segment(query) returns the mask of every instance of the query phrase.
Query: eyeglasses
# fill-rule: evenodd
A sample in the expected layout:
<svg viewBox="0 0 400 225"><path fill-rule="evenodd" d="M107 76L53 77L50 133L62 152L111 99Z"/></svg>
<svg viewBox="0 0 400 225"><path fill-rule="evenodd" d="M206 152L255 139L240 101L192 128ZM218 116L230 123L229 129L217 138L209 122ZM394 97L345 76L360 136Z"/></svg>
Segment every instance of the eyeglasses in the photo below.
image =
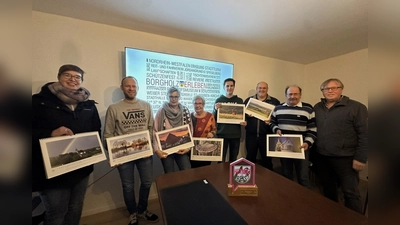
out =
<svg viewBox="0 0 400 225"><path fill-rule="evenodd" d="M179 99L180 96L169 96L170 99Z"/></svg>
<svg viewBox="0 0 400 225"><path fill-rule="evenodd" d="M68 73L64 73L62 74L65 78L69 79L73 78L73 79L81 81L82 80L82 76L78 75L73 75Z"/></svg>
<svg viewBox="0 0 400 225"><path fill-rule="evenodd" d="M327 87L320 89L325 92L327 92L331 90L332 91L336 91L340 88L343 88L341 87Z"/></svg>
<svg viewBox="0 0 400 225"><path fill-rule="evenodd" d="M192 104L197 105L203 105L203 103L197 103L195 102Z"/></svg>

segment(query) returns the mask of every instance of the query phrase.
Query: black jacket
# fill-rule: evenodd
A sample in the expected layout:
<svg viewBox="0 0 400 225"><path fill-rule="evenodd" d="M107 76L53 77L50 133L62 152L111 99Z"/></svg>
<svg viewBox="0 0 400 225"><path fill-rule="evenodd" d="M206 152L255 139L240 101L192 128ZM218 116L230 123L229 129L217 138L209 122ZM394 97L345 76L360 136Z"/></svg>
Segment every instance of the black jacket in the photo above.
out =
<svg viewBox="0 0 400 225"><path fill-rule="evenodd" d="M220 138L240 138L241 136L241 125L237 124L218 123L217 110L214 109L213 114L217 124L217 137ZM218 103L226 103L239 104L243 104L243 102L242 98L241 98L236 95L234 95L230 98L225 97L227 96L221 95L220 97L216 99L215 104Z"/></svg>
<svg viewBox="0 0 400 225"><path fill-rule="evenodd" d="M64 126L71 129L74 134L93 131L98 131L100 135L101 124L97 109L93 100L78 103L74 111L69 108L55 95L49 90L48 85L52 83L45 84L39 93L32 96L32 182L32 191L39 191L45 188L50 188L67 187L78 182L90 174L93 170L93 165L89 166L58 176L50 179L46 179L39 139L43 138L47 138L51 136L51 132L59 127Z"/></svg>
<svg viewBox="0 0 400 225"><path fill-rule="evenodd" d="M355 160L364 163L367 161L368 141L368 112L366 106L345 96L342 99L329 109L325 105L325 100L323 99L318 103L314 107L316 119L317 131L317 152L322 155L339 157L346 156L353 156Z"/></svg>
<svg viewBox="0 0 400 225"><path fill-rule="evenodd" d="M247 124L245 128L246 130L246 136L249 135L260 137L258 136L264 136L268 134L273 134L271 129L269 125L255 117L249 117L246 113L246 120ZM263 102L271 104L276 106L280 104L279 100L275 98L268 95L266 99ZM257 99L256 95L249 97L245 100L244 104L247 105L248 101L249 103L250 98L254 98Z"/></svg>

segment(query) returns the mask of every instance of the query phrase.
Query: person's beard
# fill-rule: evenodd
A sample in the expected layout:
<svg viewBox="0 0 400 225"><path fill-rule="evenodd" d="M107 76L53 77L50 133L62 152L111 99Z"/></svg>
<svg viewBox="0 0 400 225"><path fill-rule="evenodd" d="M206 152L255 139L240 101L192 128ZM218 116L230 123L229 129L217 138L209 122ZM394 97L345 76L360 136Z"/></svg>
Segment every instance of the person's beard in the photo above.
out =
<svg viewBox="0 0 400 225"><path fill-rule="evenodd" d="M135 96L134 94L132 98L129 94L124 93L125 99L129 100L133 100L136 98L136 94Z"/></svg>

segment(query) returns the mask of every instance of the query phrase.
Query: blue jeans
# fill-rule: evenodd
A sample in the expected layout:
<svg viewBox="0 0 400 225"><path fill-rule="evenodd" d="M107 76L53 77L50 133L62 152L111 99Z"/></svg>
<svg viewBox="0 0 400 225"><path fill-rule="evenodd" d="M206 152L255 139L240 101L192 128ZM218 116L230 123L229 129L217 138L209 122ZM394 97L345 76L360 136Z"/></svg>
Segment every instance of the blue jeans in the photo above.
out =
<svg viewBox="0 0 400 225"><path fill-rule="evenodd" d="M232 162L236 160L239 152L240 142L240 138L224 138L223 143L223 157L222 162L225 162L226 157L228 149L229 146L229 162Z"/></svg>
<svg viewBox="0 0 400 225"><path fill-rule="evenodd" d="M122 185L125 204L130 214L137 213L135 212L142 213L147 210L149 193L153 178L153 161L152 157L148 157L139 159L129 162L123 164L117 167L120 175ZM136 205L135 193L134 189L135 183L134 174L134 170L135 164L139 174L140 178L139 201Z"/></svg>
<svg viewBox="0 0 400 225"><path fill-rule="evenodd" d="M41 198L46 211L43 225L75 225L79 224L81 216L83 205L85 195L88 183L89 175L83 179L70 187L46 189L39 192Z"/></svg>
<svg viewBox="0 0 400 225"><path fill-rule="evenodd" d="M167 173L174 172L175 170L174 166L174 162L176 162L178 166L179 170L183 170L190 169L191 167L190 161L188 155L189 154L178 154L174 153L167 156L166 158L162 159L161 158L162 165L163 163L164 172Z"/></svg>
<svg viewBox="0 0 400 225"><path fill-rule="evenodd" d="M293 172L293 165L295 167L298 182L299 184L308 188L310 188L309 173L308 174L310 164L308 160L309 156L309 150L305 151L305 159L298 159L284 158L280 158L282 169L283 176L284 176L292 181L294 177Z"/></svg>
<svg viewBox="0 0 400 225"><path fill-rule="evenodd" d="M359 173L352 168L353 162L353 157L334 157L324 156L317 154L316 163L317 173L323 187L324 196L334 201L338 202L338 187L340 186L343 193L346 207L351 209L357 212L362 213L362 209L361 196L358 188L359 182Z"/></svg>

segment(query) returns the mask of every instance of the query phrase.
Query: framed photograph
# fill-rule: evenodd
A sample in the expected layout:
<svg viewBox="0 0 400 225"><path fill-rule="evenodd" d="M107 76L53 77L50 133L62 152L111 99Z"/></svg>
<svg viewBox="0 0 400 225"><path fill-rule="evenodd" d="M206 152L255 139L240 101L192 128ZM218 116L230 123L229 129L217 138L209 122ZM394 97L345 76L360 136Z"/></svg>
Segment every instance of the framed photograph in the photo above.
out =
<svg viewBox="0 0 400 225"><path fill-rule="evenodd" d="M221 105L217 112L217 122L219 123L238 124L245 121L245 106L246 105L242 104L241 104L221 103Z"/></svg>
<svg viewBox="0 0 400 225"><path fill-rule="evenodd" d="M258 100L254 98L250 98L249 101L246 106L246 110L245 113L248 114L249 114L263 121L268 120L269 120L272 113L275 107L274 105L263 102Z"/></svg>
<svg viewBox="0 0 400 225"><path fill-rule="evenodd" d="M267 156L274 157L290 158L299 159L305 159L304 149L299 147L301 147L303 143L303 139L302 135L284 135L280 136L277 134L273 134L275 135L267 135Z"/></svg>
<svg viewBox="0 0 400 225"><path fill-rule="evenodd" d="M161 131L160 132L156 132L156 138L158 143L161 148L161 150L169 154L171 154L175 153L180 150L183 149L189 148L194 146L192 135L188 124L185 125L170 129Z"/></svg>
<svg viewBox="0 0 400 225"><path fill-rule="evenodd" d="M191 160L200 161L222 161L222 159L223 153L222 155L223 147L223 139L221 138L197 138L193 137L194 145L194 146L191 151Z"/></svg>
<svg viewBox="0 0 400 225"><path fill-rule="evenodd" d="M87 132L85 133L81 133L70 136L64 136L39 139L40 144L45 167L47 180L48 179L73 171L89 165L97 163L106 159L104 151L98 132Z"/></svg>
<svg viewBox="0 0 400 225"><path fill-rule="evenodd" d="M110 166L113 166L145 157L153 155L152 143L151 142L150 135L148 130L143 131L130 134L113 137L107 138L106 139L108 151Z"/></svg>

